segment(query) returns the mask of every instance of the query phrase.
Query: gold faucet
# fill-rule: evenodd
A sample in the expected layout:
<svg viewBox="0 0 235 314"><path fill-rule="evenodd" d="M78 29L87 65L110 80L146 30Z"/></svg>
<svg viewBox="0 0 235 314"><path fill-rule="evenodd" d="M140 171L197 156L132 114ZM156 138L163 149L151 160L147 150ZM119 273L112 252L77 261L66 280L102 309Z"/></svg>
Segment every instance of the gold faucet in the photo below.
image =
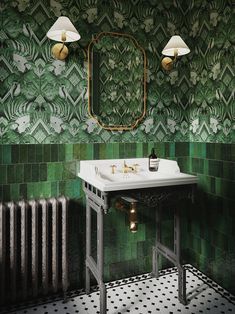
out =
<svg viewBox="0 0 235 314"><path fill-rule="evenodd" d="M129 166L127 165L125 160L124 159L123 172L123 173L134 172L135 170L135 168L131 166Z"/></svg>
<svg viewBox="0 0 235 314"><path fill-rule="evenodd" d="M134 169L134 173L137 173L138 171L139 164L136 163L133 165Z"/></svg>
<svg viewBox="0 0 235 314"><path fill-rule="evenodd" d="M111 170L112 174L115 174L115 168L118 168L116 167L118 166L114 165L109 166L113 169Z"/></svg>

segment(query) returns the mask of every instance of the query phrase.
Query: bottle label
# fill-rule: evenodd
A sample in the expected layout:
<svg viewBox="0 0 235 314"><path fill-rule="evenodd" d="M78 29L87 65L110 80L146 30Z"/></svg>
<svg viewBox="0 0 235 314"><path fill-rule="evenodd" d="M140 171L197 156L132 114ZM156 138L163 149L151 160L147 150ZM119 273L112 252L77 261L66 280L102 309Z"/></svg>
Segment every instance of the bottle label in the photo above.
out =
<svg viewBox="0 0 235 314"><path fill-rule="evenodd" d="M158 165L159 163L158 159L150 159L149 165L151 169L152 168L153 168L157 170L158 169Z"/></svg>

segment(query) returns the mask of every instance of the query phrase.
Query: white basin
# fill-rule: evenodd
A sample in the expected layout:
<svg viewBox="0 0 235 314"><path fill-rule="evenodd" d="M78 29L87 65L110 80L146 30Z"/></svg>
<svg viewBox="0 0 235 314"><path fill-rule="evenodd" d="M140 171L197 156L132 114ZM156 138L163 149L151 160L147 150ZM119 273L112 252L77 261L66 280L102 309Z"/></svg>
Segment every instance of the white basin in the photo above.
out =
<svg viewBox="0 0 235 314"><path fill-rule="evenodd" d="M181 173L176 161L164 159L160 159L158 171L156 172L150 172L148 169L148 158L134 158L132 159L121 159L99 160L89 160L80 162L80 172L78 176L85 181L102 191L113 191L134 189L164 186L191 184L197 183L197 177L189 174ZM131 171L127 173L123 173L124 161L128 167L129 166L133 167L134 164L138 164L137 171ZM112 175L112 165L115 165L115 173Z"/></svg>

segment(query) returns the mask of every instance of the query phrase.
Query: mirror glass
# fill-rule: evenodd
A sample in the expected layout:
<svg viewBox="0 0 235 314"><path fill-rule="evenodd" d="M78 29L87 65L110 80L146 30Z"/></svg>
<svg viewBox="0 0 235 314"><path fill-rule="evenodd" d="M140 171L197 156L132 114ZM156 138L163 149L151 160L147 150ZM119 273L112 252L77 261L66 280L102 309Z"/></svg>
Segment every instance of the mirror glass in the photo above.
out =
<svg viewBox="0 0 235 314"><path fill-rule="evenodd" d="M127 34L123 34L107 32L99 33L89 44L88 51L88 110L90 115L97 121L99 125L106 129L113 130L124 130L133 129L143 118L146 112L146 55L144 50L133 37Z"/></svg>

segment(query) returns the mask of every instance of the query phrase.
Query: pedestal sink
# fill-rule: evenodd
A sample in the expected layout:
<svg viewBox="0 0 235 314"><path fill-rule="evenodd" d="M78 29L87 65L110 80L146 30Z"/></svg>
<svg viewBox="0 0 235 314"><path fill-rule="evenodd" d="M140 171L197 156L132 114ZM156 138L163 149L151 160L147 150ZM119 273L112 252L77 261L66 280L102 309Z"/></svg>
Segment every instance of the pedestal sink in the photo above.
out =
<svg viewBox="0 0 235 314"><path fill-rule="evenodd" d="M104 281L104 251L103 230L104 220L103 215L107 213L110 206L110 199L118 195L122 195L127 200L131 200L132 206L136 212L136 202L141 203L152 208L156 211L156 224L157 230L155 244L152 255L152 275L158 278L158 256L161 254L175 265L178 270L178 298L181 303L187 305L186 290L186 271L181 263L180 254L180 213L179 208L182 204L182 199L193 199L194 189L197 182L197 177L189 174L181 173L178 165L176 161L164 159L160 159L157 173L148 171L148 158L135 158L132 159L92 160L80 161L80 171L78 175L83 181L83 188L86 195L86 293L90 293L90 275L93 274L99 284L100 292L100 314L107 314L107 306L106 287ZM167 202L173 203L174 219L174 248L173 250L165 246L161 241L161 212L163 205ZM97 216L97 258L93 259L91 247L92 235L91 212L95 212Z"/></svg>

